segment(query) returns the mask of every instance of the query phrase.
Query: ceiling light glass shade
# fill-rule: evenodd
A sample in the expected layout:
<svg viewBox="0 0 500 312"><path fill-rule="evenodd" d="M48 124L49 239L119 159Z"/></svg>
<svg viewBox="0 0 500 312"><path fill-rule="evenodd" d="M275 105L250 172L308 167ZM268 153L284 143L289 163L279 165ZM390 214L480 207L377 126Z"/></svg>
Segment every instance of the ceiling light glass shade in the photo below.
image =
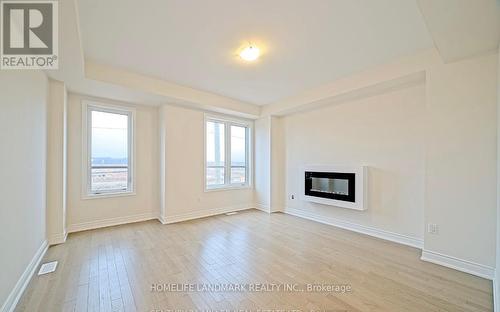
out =
<svg viewBox="0 0 500 312"><path fill-rule="evenodd" d="M260 50L255 46L252 45L247 47L240 52L240 56L243 60L248 61L252 61L256 60L259 56L260 54Z"/></svg>

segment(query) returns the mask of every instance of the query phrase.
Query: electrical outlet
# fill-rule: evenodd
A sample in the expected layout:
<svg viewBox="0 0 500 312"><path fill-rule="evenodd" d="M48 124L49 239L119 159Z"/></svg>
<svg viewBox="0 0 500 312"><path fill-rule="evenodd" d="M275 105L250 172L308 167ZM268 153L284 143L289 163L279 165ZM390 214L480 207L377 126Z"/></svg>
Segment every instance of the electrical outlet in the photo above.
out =
<svg viewBox="0 0 500 312"><path fill-rule="evenodd" d="M439 234L439 226L436 224L429 223L428 226L428 230L427 228L428 233L433 234Z"/></svg>

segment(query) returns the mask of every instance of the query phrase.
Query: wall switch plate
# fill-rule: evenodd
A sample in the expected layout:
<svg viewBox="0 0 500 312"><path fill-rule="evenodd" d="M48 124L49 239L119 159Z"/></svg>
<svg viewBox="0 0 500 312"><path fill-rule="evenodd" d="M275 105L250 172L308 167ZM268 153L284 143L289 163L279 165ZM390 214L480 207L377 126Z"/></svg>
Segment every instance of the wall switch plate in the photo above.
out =
<svg viewBox="0 0 500 312"><path fill-rule="evenodd" d="M428 226L427 232L431 234L439 234L439 226L436 224L429 223Z"/></svg>

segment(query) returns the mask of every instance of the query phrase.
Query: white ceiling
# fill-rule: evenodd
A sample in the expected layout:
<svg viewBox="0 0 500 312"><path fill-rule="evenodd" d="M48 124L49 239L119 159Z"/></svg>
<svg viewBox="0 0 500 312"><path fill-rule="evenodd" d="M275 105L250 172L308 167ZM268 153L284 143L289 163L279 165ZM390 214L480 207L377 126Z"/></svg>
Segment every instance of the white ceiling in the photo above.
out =
<svg viewBox="0 0 500 312"><path fill-rule="evenodd" d="M436 45L443 59L447 62L455 61L498 49L500 34L500 0L427 0L418 0L419 6Z"/></svg>
<svg viewBox="0 0 500 312"><path fill-rule="evenodd" d="M433 47L433 42L428 32L415 0L255 0L251 1L217 0L206 1L192 0L78 0L79 17L85 58L100 63L125 69L176 83L257 104L267 104L299 93L311 88L418 51ZM257 43L265 51L257 63L243 63L236 55L237 49L247 40Z"/></svg>

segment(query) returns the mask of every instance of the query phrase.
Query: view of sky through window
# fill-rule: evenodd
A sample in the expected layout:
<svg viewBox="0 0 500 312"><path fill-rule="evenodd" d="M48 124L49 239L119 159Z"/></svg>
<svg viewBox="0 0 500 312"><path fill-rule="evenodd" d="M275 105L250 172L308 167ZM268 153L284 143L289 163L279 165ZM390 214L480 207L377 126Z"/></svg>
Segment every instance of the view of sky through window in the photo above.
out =
<svg viewBox="0 0 500 312"><path fill-rule="evenodd" d="M128 164L128 116L119 114L96 111L92 111L92 165L97 165L101 164L105 165L116 164Z"/></svg>
<svg viewBox="0 0 500 312"><path fill-rule="evenodd" d="M120 191L127 190L129 183L128 179L129 175L128 142L128 133L129 116L124 114L111 113L93 110L91 112L91 192L101 192Z"/></svg>

